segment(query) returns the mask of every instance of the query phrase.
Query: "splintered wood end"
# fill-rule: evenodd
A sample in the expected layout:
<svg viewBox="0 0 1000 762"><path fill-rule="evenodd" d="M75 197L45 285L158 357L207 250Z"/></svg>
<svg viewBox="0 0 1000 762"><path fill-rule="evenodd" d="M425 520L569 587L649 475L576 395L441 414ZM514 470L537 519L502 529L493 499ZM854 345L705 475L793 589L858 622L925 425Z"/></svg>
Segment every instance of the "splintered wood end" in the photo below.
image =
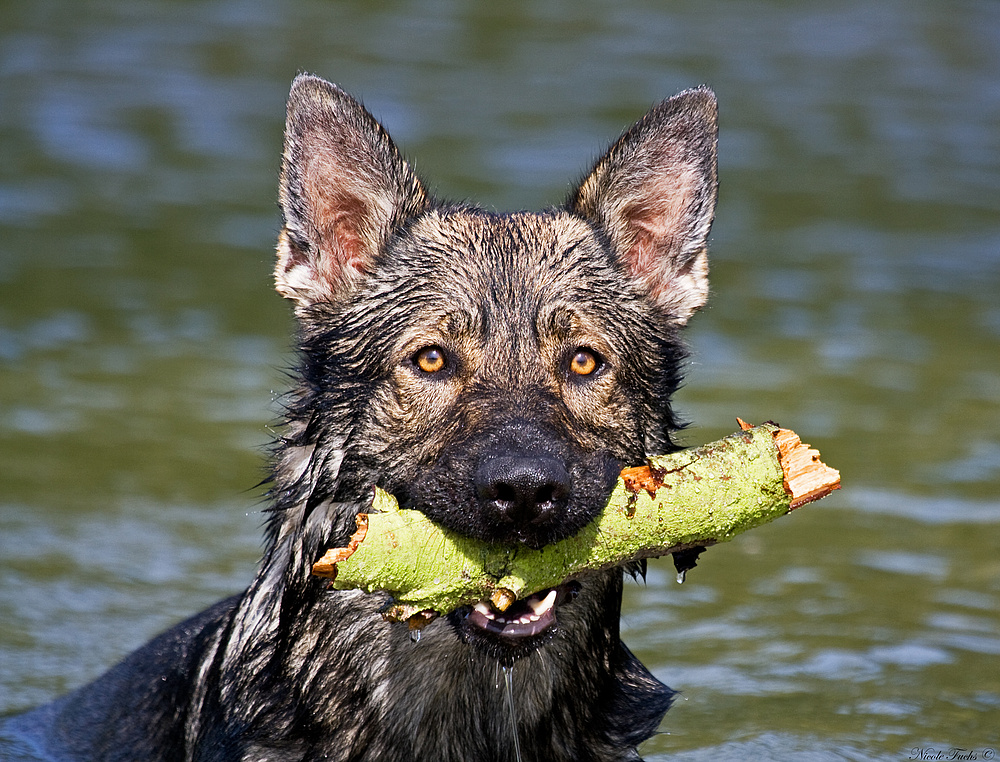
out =
<svg viewBox="0 0 1000 762"><path fill-rule="evenodd" d="M503 612L507 610L516 600L516 595L508 589L499 586L491 595L490 600L494 607Z"/></svg>
<svg viewBox="0 0 1000 762"><path fill-rule="evenodd" d="M428 624L438 617L438 613L432 610L423 610L415 613L406 618L408 628L411 633L418 633ZM393 620L397 622L402 620Z"/></svg>
<svg viewBox="0 0 1000 762"><path fill-rule="evenodd" d="M818 451L803 443L797 434L790 430L778 428L774 434L775 443L779 451L779 459L784 475L784 485L791 498L790 509L794 509L823 497L840 488L840 473L822 462Z"/></svg>
<svg viewBox="0 0 1000 762"><path fill-rule="evenodd" d="M368 515L363 513L356 516L357 529L350 539L346 547L328 549L322 558L312 565L312 575L332 580L336 579L337 571L336 564L346 560L354 553L367 534L368 524Z"/></svg>

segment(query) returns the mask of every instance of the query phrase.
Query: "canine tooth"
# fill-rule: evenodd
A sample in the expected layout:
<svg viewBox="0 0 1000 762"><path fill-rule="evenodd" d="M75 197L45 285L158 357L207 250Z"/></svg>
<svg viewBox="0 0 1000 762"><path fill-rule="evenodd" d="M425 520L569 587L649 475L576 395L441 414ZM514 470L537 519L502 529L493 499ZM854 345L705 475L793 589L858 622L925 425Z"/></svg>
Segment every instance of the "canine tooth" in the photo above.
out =
<svg viewBox="0 0 1000 762"><path fill-rule="evenodd" d="M552 588L544 598L540 599L534 599L529 601L529 605L534 613L539 617L551 610L554 606L557 594L556 590Z"/></svg>
<svg viewBox="0 0 1000 762"><path fill-rule="evenodd" d="M484 601L480 601L475 604L473 608L489 620L494 620L495 616L490 606Z"/></svg>

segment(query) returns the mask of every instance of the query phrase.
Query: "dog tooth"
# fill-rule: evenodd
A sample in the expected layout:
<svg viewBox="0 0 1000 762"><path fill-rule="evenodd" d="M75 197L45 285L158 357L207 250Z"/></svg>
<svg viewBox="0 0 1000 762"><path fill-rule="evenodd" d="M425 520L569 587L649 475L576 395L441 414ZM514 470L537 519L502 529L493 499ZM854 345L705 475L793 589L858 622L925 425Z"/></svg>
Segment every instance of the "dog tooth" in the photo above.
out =
<svg viewBox="0 0 1000 762"><path fill-rule="evenodd" d="M546 613L554 607L557 591L552 588L544 598L530 600L529 604L533 612L540 617L542 614Z"/></svg>

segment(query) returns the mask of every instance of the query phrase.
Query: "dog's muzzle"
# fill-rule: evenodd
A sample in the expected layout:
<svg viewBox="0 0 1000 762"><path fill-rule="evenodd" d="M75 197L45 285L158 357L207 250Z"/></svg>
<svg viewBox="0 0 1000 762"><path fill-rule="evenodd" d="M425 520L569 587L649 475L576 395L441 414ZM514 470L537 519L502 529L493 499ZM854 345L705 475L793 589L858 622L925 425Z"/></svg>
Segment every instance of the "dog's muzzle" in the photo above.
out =
<svg viewBox="0 0 1000 762"><path fill-rule="evenodd" d="M474 487L484 515L497 533L536 548L545 544L552 535L558 533L572 487L571 479L563 463L557 458L545 455L528 457L507 455L486 458L474 472Z"/></svg>

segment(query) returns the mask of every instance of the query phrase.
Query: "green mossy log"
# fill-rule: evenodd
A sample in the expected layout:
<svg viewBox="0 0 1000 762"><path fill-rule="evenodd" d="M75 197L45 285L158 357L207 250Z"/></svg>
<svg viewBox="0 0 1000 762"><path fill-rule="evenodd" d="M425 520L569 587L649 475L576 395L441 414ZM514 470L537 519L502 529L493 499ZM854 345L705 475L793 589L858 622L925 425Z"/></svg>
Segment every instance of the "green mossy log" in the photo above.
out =
<svg viewBox="0 0 1000 762"><path fill-rule="evenodd" d="M358 516L358 529L346 548L332 549L313 566L313 574L330 579L331 588L389 592L395 603L386 613L387 618L416 627L464 605L487 599L502 610L515 600L593 572L637 560L727 541L739 534L768 522L839 487L839 473L820 462L818 453L804 445L794 433L770 424L750 428L740 420L743 430L711 444L652 458L646 466L624 470L600 516L574 536L536 550L520 545L492 544L469 538L436 524L417 511L399 509L393 496L376 489L372 510Z"/></svg>

